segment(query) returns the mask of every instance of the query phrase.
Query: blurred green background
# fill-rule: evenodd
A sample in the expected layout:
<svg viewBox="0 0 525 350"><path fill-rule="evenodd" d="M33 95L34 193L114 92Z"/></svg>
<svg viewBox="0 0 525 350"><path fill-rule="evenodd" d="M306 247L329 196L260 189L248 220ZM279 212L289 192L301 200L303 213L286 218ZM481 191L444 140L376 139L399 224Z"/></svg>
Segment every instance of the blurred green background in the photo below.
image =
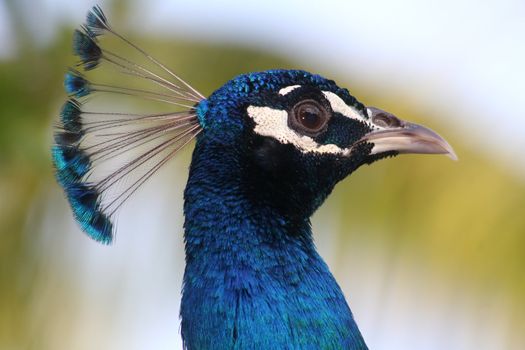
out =
<svg viewBox="0 0 525 350"><path fill-rule="evenodd" d="M427 125L447 138L459 156L459 163L440 156L403 156L364 167L340 184L314 218L317 244L343 288L370 349L522 349L525 342L525 215L525 175L523 162L512 154L501 154L490 135L472 132L464 126L478 121L474 107L456 105L457 100L427 103L437 89L430 78L423 85L390 84L386 74L381 84L363 74L345 72L345 67L323 63L318 57L310 61L299 54L272 51L272 44L248 45L244 40L215 40L175 33L156 35L142 31L135 18L141 3L111 2L102 2L112 22L150 52L207 95L236 74L273 68L301 68L332 78L366 104L379 106L405 119ZM49 152L52 139L52 125L66 96L61 85L65 69L77 62L70 52L73 21L53 21L54 34L41 38L32 23L39 18L27 1L0 1L0 9L15 48L0 59L0 349L180 349L178 310L184 258L182 248L182 196L191 149L186 150L127 203L119 217L119 235L114 246L104 247L89 240L77 229L60 189L54 181ZM443 114L460 114L461 123L454 123ZM85 1L77 12L81 16L91 7Z"/></svg>

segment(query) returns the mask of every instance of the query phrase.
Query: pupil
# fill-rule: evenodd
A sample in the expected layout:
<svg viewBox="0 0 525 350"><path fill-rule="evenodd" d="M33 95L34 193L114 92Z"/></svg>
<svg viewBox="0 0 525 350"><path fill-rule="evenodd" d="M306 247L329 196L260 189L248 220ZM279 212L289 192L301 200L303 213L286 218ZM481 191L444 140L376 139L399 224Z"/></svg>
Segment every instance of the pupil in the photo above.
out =
<svg viewBox="0 0 525 350"><path fill-rule="evenodd" d="M313 106L307 106L309 107L304 107L301 111L299 115L300 117L300 122L306 127L310 129L317 129L319 126L321 121L319 109Z"/></svg>

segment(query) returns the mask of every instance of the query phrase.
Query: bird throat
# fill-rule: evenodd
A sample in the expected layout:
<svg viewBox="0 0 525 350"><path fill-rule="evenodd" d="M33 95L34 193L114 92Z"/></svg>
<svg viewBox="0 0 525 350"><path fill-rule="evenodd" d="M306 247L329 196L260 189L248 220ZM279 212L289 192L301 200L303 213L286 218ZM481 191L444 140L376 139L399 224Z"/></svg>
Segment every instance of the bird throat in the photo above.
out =
<svg viewBox="0 0 525 350"><path fill-rule="evenodd" d="M207 145L201 139L194 152L188 182L185 192L185 240L186 262L181 310L181 331L186 349L319 349L367 349L341 290L324 262L315 249L312 239L309 218L290 217L284 213L279 205L273 205L267 199L259 200L253 183L247 180L237 152L226 152L218 145Z"/></svg>

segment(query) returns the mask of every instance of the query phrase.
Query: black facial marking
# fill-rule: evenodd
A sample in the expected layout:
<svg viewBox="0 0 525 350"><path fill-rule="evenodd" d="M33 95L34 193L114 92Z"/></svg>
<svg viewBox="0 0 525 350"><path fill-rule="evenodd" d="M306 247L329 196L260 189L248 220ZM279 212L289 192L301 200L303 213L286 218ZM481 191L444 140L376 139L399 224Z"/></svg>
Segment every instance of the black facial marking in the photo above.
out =
<svg viewBox="0 0 525 350"><path fill-rule="evenodd" d="M287 161L287 158L283 156L282 147L280 142L272 138L258 136L252 140L253 156L254 161L261 169L275 177L279 177L279 169L283 168L283 163Z"/></svg>
<svg viewBox="0 0 525 350"><path fill-rule="evenodd" d="M342 114L335 112L332 117L325 131L313 139L319 144L334 144L343 149L351 147L353 143L357 141L368 132L370 131L370 127L365 122L345 117Z"/></svg>

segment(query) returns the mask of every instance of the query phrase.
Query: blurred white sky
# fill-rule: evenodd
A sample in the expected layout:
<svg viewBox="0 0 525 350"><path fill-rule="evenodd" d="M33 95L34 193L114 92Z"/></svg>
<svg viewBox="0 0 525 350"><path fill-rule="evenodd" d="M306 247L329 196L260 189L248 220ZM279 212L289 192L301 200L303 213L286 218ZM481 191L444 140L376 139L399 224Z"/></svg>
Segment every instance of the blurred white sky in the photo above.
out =
<svg viewBox="0 0 525 350"><path fill-rule="evenodd" d="M242 2L231 0L211 3L203 1L188 2L159 0L150 2L149 10L144 13L151 30L198 35L205 37L236 39L248 44L274 48L287 55L308 62L314 60L321 66L336 70L351 80L353 75L378 88L406 90L411 93L420 92L413 100L422 101L431 109L447 111L447 117L462 130L456 134L466 133L477 144L491 144L487 149L498 156L504 150L506 161L519 162L520 168L525 169L525 121L523 109L523 84L525 80L525 2L518 0L460 0L424 1L411 0L347 1L341 0L309 1L270 1Z"/></svg>
<svg viewBox="0 0 525 350"><path fill-rule="evenodd" d="M347 80L381 89L408 92L415 101L420 101L434 113L442 111L446 120L458 127L456 137L462 137L476 147L484 146L496 158L525 171L525 116L522 106L522 85L525 81L525 2L518 0L450 0L436 1L398 0L357 1L329 0L314 2L296 0L282 1L179 1L152 0L147 2L136 1L132 23L144 23L148 25L134 27L166 36L170 35L213 40L240 42L268 50L274 50L310 66L314 65L338 72ZM21 0L27 4L29 25L43 41L53 36L57 20L75 25L82 22L86 12L96 1L41 0L40 2ZM2 2L0 2L0 57L12 54L16 44L10 39L12 31ZM103 7L109 1L97 1ZM38 11L38 21L33 20Z"/></svg>

